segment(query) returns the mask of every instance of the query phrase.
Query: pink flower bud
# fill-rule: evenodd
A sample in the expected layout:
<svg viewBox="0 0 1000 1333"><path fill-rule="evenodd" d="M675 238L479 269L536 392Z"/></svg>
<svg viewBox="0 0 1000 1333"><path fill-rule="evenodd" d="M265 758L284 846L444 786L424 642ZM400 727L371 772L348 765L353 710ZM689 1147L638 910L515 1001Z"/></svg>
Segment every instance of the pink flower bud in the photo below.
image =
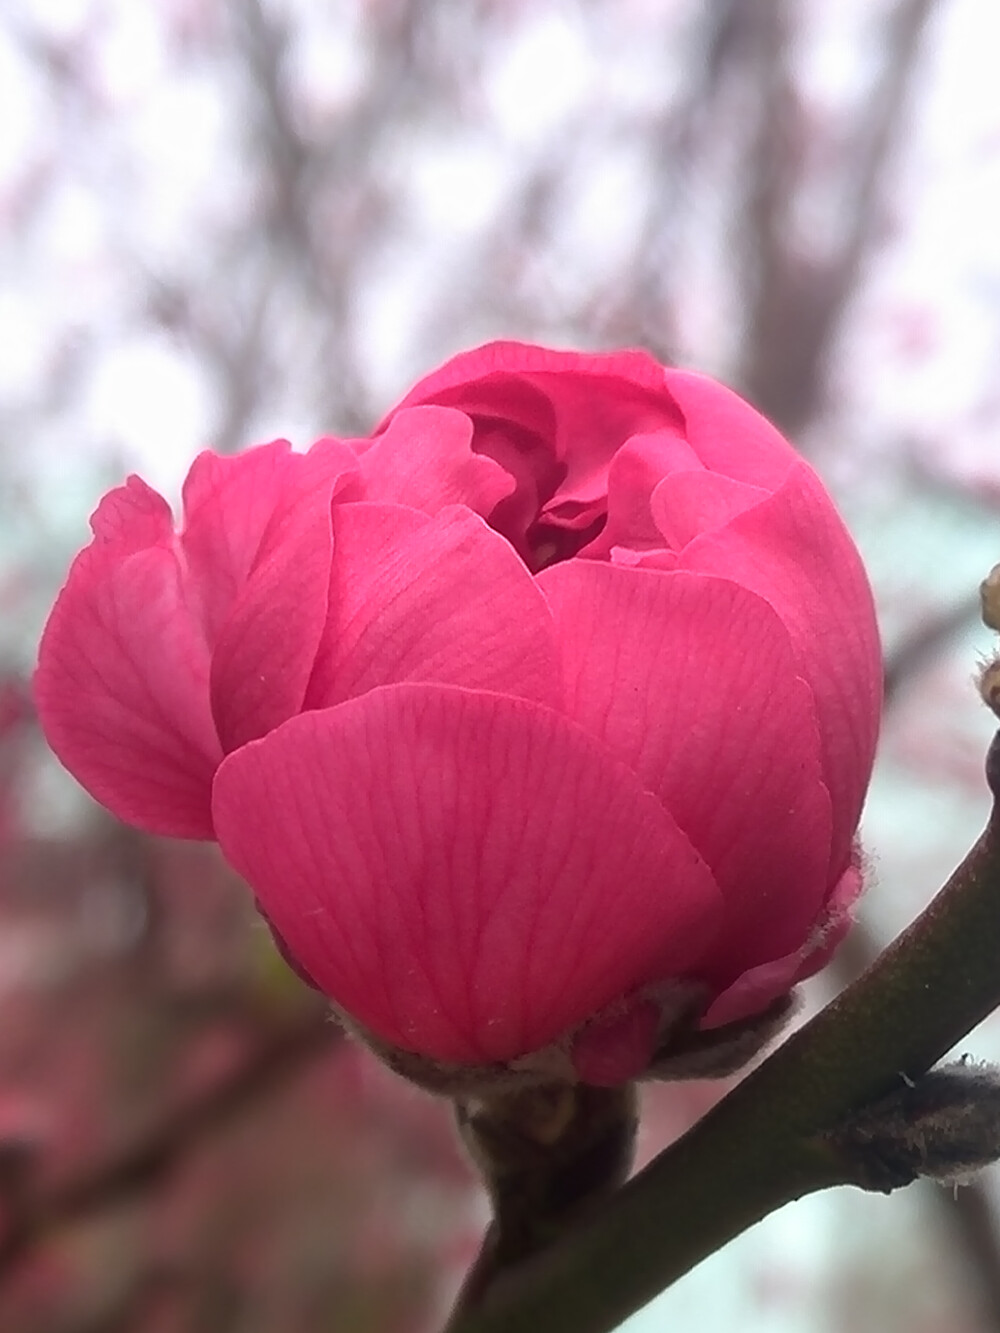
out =
<svg viewBox="0 0 1000 1333"><path fill-rule="evenodd" d="M830 956L861 883L853 842L874 756L883 671L871 595L857 551L817 476L766 421L728 389L696 375L665 369L640 352L588 356L502 342L457 357L416 386L367 441L322 440L301 456L279 441L228 459L202 453L186 479L179 532L163 499L136 478L104 498L44 632L35 687L40 717L52 749L90 792L120 817L152 832L218 839L299 969L378 1045L450 1066L548 1067L599 1084L640 1075L679 1024L710 1029L761 1015Z"/></svg>

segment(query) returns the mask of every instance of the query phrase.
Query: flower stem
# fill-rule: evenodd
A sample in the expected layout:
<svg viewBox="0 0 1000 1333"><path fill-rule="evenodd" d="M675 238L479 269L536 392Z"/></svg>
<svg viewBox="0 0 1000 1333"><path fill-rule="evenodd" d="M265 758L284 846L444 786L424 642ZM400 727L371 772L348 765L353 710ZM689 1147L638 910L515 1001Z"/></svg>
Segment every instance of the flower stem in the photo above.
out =
<svg viewBox="0 0 1000 1333"><path fill-rule="evenodd" d="M487 1186L493 1218L478 1255L459 1294L452 1321L476 1305L499 1276L545 1249L587 1211L605 1200L625 1180L632 1165L637 1123L637 1101L634 1086L607 1088L564 1084L539 1086L488 1096L480 1095L456 1099L456 1116L462 1137Z"/></svg>
<svg viewBox="0 0 1000 1333"><path fill-rule="evenodd" d="M926 910L851 987L797 1032L684 1137L606 1201L602 1207L540 1253L498 1277L474 1304L449 1325L449 1333L606 1333L709 1254L783 1203L835 1184L854 1183L849 1163L821 1138L848 1114L891 1091L902 1079L917 1079L1000 1003L1000 733L990 748L986 772L995 802L986 830Z"/></svg>

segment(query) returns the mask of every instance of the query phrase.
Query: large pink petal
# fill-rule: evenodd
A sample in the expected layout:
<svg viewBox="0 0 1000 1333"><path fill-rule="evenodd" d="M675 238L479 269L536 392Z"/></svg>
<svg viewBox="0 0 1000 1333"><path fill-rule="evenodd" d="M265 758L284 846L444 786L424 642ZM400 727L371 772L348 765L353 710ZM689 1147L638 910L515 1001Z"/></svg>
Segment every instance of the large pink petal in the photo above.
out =
<svg viewBox="0 0 1000 1333"><path fill-rule="evenodd" d="M493 459L472 451L473 424L467 415L452 408L421 406L397 412L384 432L361 455L359 464L364 500L404 505L433 514L448 504L462 504L485 517L515 490L515 478Z"/></svg>
<svg viewBox="0 0 1000 1333"><path fill-rule="evenodd" d="M711 379L695 373L671 369L664 372L667 390L682 414L686 439L708 469L736 480L771 490L781 485L798 458L796 451L760 413L733 391Z"/></svg>
<svg viewBox="0 0 1000 1333"><path fill-rule="evenodd" d="M801 672L814 692L821 739L824 777L833 801L834 828L830 874L839 875L846 867L870 775L881 709L882 658L871 591L858 552L818 478L804 462L798 460L784 484L769 499L735 517L727 526L697 538L681 554L680 567L730 578L757 593L772 606L788 629Z"/></svg>
<svg viewBox="0 0 1000 1333"><path fill-rule="evenodd" d="M551 620L544 598L512 548L477 516L461 506L449 507L432 519L400 506L357 504L337 508L334 513L334 545L329 618L307 694L307 707L326 706L380 685L407 681L432 681L512 694L557 706L562 693Z"/></svg>
<svg viewBox="0 0 1000 1333"><path fill-rule="evenodd" d="M726 929L712 955L710 975L717 980L800 946L820 912L826 892L831 829L830 803L819 764L819 741L811 693L798 675L789 636L777 616L759 597L725 580L682 573L660 573L581 561L549 568L538 580L552 607L564 656L568 714L600 738L633 769L646 787L657 794L712 868L726 901Z"/></svg>
<svg viewBox="0 0 1000 1333"><path fill-rule="evenodd" d="M718 894L708 869L661 806L602 745L556 713L524 700L442 687L397 685L329 709L300 716L228 758L216 779L214 805L218 837L227 857L252 885L268 917L310 977L344 1009L384 1040L437 1059L478 1062L509 1059L537 1049L638 985L693 970L717 921Z"/></svg>
<svg viewBox="0 0 1000 1333"><path fill-rule="evenodd" d="M46 739L65 766L98 801L124 820L150 832L183 837L211 837L210 796L212 776L221 755L208 701L208 653L175 551L170 506L136 476L105 498L92 520L96 539L76 559L43 633L33 690Z"/></svg>
<svg viewBox="0 0 1000 1333"><path fill-rule="evenodd" d="M305 455L292 455L247 576L221 626L211 668L211 702L220 738L227 752L266 733L301 710L327 617L333 537L331 507L356 479L356 461L352 451L339 441L327 440Z"/></svg>

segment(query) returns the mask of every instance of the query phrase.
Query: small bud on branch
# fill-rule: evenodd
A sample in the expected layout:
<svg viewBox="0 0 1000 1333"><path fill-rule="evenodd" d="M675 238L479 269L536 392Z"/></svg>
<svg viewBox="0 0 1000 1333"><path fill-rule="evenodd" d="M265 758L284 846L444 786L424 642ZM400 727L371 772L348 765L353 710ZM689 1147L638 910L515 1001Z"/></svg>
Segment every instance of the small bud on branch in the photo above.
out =
<svg viewBox="0 0 1000 1333"><path fill-rule="evenodd" d="M957 1185L1000 1157L1000 1072L993 1066L976 1064L963 1060L931 1071L916 1081L902 1081L897 1089L846 1117L837 1129L823 1137L843 1159L859 1187L888 1193L922 1176Z"/></svg>

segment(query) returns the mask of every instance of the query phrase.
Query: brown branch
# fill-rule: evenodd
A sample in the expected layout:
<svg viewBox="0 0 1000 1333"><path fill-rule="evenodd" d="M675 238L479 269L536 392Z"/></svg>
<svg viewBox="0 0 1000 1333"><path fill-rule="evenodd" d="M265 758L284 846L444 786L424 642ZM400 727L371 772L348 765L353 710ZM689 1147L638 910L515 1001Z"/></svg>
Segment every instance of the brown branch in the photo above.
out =
<svg viewBox="0 0 1000 1333"><path fill-rule="evenodd" d="M203 1141L224 1128L264 1095L290 1080L310 1063L328 1053L341 1035L323 1011L314 1010L310 1016L267 1036L239 1067L207 1092L177 1109L140 1141L77 1177L34 1199L27 1197L18 1200L19 1207L0 1242L0 1280L7 1276L27 1254L57 1228L124 1203L160 1183L176 1170Z"/></svg>

